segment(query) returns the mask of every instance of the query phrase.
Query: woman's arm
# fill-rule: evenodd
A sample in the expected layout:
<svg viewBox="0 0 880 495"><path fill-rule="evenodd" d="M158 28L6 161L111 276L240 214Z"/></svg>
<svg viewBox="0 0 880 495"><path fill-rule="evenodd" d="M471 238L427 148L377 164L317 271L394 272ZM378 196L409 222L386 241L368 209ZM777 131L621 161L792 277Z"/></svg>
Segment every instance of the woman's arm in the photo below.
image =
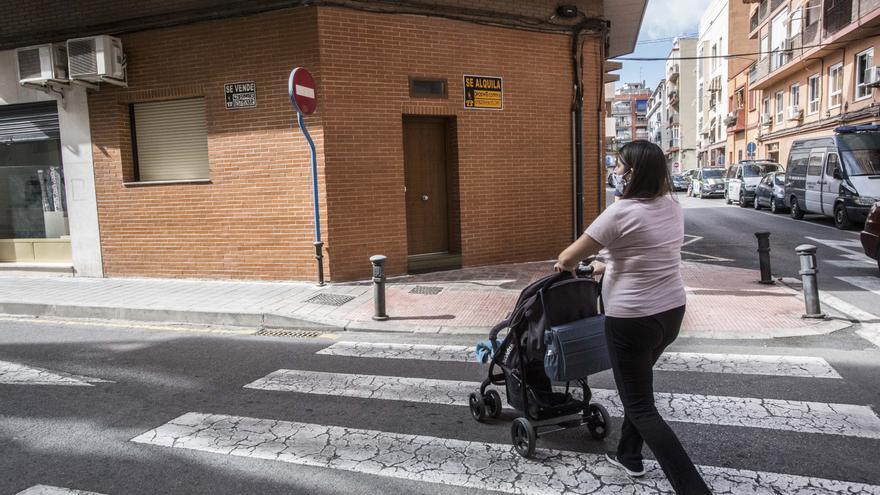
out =
<svg viewBox="0 0 880 495"><path fill-rule="evenodd" d="M553 268L557 271L574 271L579 261L596 254L604 247L585 233L559 254L557 263Z"/></svg>

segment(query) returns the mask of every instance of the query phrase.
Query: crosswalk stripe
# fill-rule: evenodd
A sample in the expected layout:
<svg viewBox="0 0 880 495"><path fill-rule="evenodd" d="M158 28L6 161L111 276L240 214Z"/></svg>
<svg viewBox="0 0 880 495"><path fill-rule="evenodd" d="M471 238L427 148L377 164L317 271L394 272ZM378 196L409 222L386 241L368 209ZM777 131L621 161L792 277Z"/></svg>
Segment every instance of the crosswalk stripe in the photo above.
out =
<svg viewBox="0 0 880 495"><path fill-rule="evenodd" d="M823 261L829 265L840 268L865 268L872 267L873 263L865 261L845 260L827 260Z"/></svg>
<svg viewBox="0 0 880 495"><path fill-rule="evenodd" d="M19 492L15 495L102 495L100 493L51 486L47 485L36 485L34 486Z"/></svg>
<svg viewBox="0 0 880 495"><path fill-rule="evenodd" d="M666 371L701 372L782 376L812 378L829 378L840 379L841 377L823 358L803 356L725 354L682 352L668 352L663 354L655 366L655 370ZM470 346L347 342L343 341L335 343L317 352L322 355L372 358L467 362L475 362L474 348Z"/></svg>
<svg viewBox="0 0 880 495"><path fill-rule="evenodd" d="M679 422L757 428L880 439L880 420L870 407L856 405L782 400L671 393L655 393L657 408L666 419ZM479 387L479 383L473 382L389 376L336 373L282 369L244 386L252 389L438 404L468 406L468 394ZM592 388L593 400L607 407L610 414L621 417L623 409L616 391Z"/></svg>
<svg viewBox="0 0 880 495"><path fill-rule="evenodd" d="M876 294L880 295L880 279L875 276L840 276L836 279L843 281L867 291L870 291Z"/></svg>
<svg viewBox="0 0 880 495"><path fill-rule="evenodd" d="M525 459L514 453L510 445L487 443L277 420L189 412L157 428L133 438L132 442L341 470L425 482L519 494L595 494L620 493L667 494L673 491L655 462L645 462L649 472L644 478L633 480L595 454L545 449L538 449L534 460ZM790 493L868 495L880 495L880 486L792 475L716 467L699 466L706 480L716 493Z"/></svg>
<svg viewBox="0 0 880 495"><path fill-rule="evenodd" d="M70 386L82 386L91 387L93 383L113 383L106 380L70 374L62 372L43 369L10 362L0 361L0 384L15 385L47 385Z"/></svg>

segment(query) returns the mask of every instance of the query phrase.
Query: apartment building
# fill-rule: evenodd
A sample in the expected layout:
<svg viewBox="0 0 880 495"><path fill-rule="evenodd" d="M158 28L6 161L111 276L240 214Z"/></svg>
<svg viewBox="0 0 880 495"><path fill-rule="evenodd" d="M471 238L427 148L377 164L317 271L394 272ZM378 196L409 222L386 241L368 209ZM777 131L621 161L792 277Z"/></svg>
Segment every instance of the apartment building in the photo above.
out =
<svg viewBox="0 0 880 495"><path fill-rule="evenodd" d="M666 62L665 97L665 119L667 134L664 140L663 148L672 171L680 172L697 167L696 150L697 135L696 130L696 113L694 106L696 91L696 63L695 59L697 42L697 38L676 38Z"/></svg>
<svg viewBox="0 0 880 495"><path fill-rule="evenodd" d="M614 139L615 148L617 149L629 142L636 139L649 139L647 111L648 113L648 102L653 92L641 82L639 83L626 83L615 92L612 104L612 116L615 120L616 133Z"/></svg>
<svg viewBox="0 0 880 495"><path fill-rule="evenodd" d="M728 76L727 85L727 114L723 122L727 132L727 163L734 163L747 159L764 158L757 153L756 137L759 125L759 115L755 97L749 86L749 74L752 64L757 60L757 56L748 54L756 52L749 36L750 5L742 2L734 2L728 10L728 53L737 55L726 60Z"/></svg>
<svg viewBox="0 0 880 495"><path fill-rule="evenodd" d="M669 133L669 129L666 123L666 116L667 106L665 103L665 92L666 82L663 78L658 84L648 101L648 108L647 115L649 140L663 149L667 144Z"/></svg>
<svg viewBox="0 0 880 495"><path fill-rule="evenodd" d="M880 112L876 99L876 87L880 78L874 59L880 23L880 0L766 0L751 3L749 33L753 48L762 53L749 72L748 86L758 93L755 104L760 114L760 123L756 138L759 153L768 158L785 162L794 139L830 134L837 125L869 123L878 119Z"/></svg>
<svg viewBox="0 0 880 495"><path fill-rule="evenodd" d="M713 0L704 13L700 21L697 48L696 79L697 151L698 167L723 165L726 145L726 131L723 120L727 113L727 66L723 57L727 55L728 19L729 0Z"/></svg>

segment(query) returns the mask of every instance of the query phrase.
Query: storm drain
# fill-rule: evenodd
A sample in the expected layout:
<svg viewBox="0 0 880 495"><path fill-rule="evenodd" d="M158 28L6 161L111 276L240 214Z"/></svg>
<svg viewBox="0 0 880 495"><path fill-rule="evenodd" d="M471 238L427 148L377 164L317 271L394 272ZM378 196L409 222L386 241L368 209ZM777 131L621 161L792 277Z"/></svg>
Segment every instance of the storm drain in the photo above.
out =
<svg viewBox="0 0 880 495"><path fill-rule="evenodd" d="M436 295L443 291L443 287L427 286L415 286L408 292L412 294L431 295Z"/></svg>
<svg viewBox="0 0 880 495"><path fill-rule="evenodd" d="M299 330L277 329L262 329L254 335L261 336L280 337L303 338L316 338L323 334L321 333L323 332L311 330Z"/></svg>
<svg viewBox="0 0 880 495"><path fill-rule="evenodd" d="M307 303L319 304L333 306L340 306L354 299L353 296L334 294L319 294L305 301Z"/></svg>

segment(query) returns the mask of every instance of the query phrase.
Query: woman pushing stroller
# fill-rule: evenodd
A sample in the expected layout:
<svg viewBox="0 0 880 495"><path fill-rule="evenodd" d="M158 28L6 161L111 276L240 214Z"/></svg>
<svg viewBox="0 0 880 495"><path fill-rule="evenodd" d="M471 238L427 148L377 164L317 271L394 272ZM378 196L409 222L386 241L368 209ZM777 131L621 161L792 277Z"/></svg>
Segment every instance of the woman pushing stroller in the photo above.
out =
<svg viewBox="0 0 880 495"><path fill-rule="evenodd" d="M603 251L607 264L595 264L594 274L604 274L602 292L605 308L605 329L610 360L624 411L624 419L617 451L606 455L608 461L632 476L645 475L642 454L643 442L648 445L678 495L711 493L675 434L659 414L654 402L652 369L654 364L667 346L677 338L685 312L686 297L680 266L684 227L682 208L671 195L672 185L664 154L658 146L646 141L634 141L621 148L618 159L629 179L620 199L607 208L586 230L583 235L561 253L555 266L556 271L574 271L579 261Z"/></svg>

